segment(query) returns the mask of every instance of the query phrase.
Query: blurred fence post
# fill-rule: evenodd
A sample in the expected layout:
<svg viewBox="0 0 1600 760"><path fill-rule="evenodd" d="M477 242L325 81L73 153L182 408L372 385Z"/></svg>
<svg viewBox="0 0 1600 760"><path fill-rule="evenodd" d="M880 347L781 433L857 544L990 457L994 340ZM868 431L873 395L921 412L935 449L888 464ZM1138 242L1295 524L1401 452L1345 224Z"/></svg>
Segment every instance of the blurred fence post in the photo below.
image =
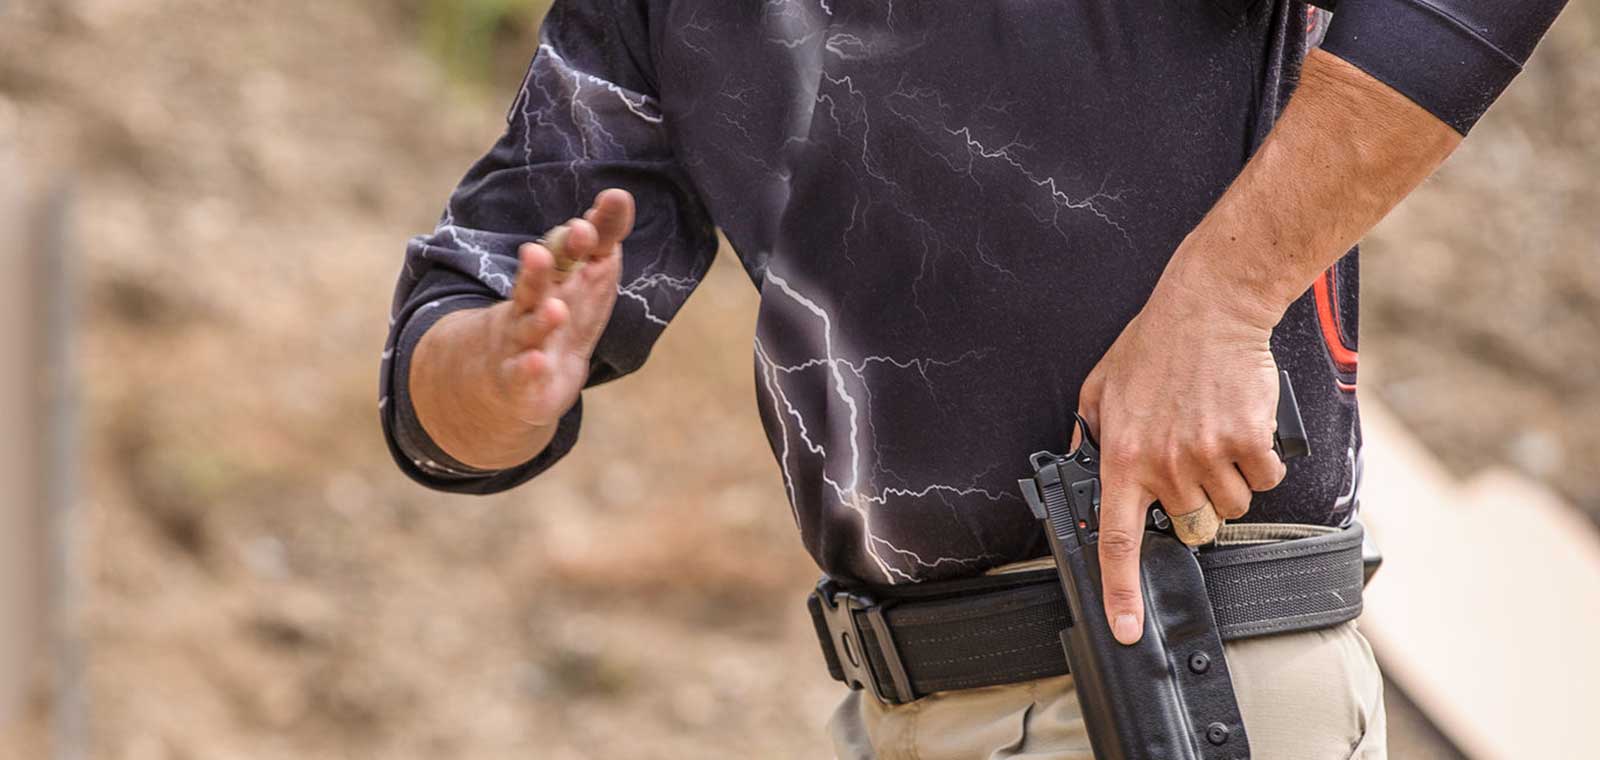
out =
<svg viewBox="0 0 1600 760"><path fill-rule="evenodd" d="M0 486L6 490L0 515L0 723L11 720L41 671L37 666L45 631L45 547L47 542L38 438L42 423L38 391L36 321L32 249L20 181L20 168L0 133L0 235L5 235L0 253L0 335L0 452Z"/></svg>
<svg viewBox="0 0 1600 760"><path fill-rule="evenodd" d="M41 499L50 548L47 560L50 644L53 655L54 692L52 733L55 760L84 760L88 755L88 698L82 612L80 501L79 382L76 360L78 341L77 311L80 288L76 265L78 259L72 235L75 194L69 181L54 188L43 206L33 251L38 281L39 351L41 390L38 396L46 418L39 437L43 456Z"/></svg>
<svg viewBox="0 0 1600 760"><path fill-rule="evenodd" d="M77 288L70 240L72 193L65 183L42 199L29 198L25 170L6 138L5 119L0 118L0 307L0 488L5 489L0 502L0 726L13 719L47 674L54 678L50 688L53 756L59 760L80 760L87 752L87 702L80 614L77 403L75 299Z"/></svg>

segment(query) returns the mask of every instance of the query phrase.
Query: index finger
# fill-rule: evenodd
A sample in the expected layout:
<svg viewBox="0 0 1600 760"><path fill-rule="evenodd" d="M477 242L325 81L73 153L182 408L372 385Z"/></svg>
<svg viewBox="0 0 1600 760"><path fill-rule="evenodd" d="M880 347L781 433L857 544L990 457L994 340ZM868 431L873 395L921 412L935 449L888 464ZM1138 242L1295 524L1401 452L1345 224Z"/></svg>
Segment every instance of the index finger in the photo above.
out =
<svg viewBox="0 0 1600 760"><path fill-rule="evenodd" d="M1102 458L1102 497L1098 538L1106 619L1118 641L1125 645L1135 644L1143 636L1144 614L1139 563L1146 509L1154 500L1154 496L1113 467L1109 472L1104 467L1110 463Z"/></svg>

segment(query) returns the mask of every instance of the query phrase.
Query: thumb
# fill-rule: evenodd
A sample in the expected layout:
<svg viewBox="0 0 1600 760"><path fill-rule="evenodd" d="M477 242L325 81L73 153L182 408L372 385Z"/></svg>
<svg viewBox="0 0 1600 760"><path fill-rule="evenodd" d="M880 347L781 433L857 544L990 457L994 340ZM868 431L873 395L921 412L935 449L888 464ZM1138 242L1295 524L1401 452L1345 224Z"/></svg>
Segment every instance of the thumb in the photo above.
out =
<svg viewBox="0 0 1600 760"><path fill-rule="evenodd" d="M1109 471L1102 469L1103 488L1098 539L1106 618L1116 639L1124 645L1135 644L1143 635L1144 613L1140 579L1140 554L1146 509L1155 499L1143 489L1114 468ZM1102 458L1103 469L1111 463Z"/></svg>

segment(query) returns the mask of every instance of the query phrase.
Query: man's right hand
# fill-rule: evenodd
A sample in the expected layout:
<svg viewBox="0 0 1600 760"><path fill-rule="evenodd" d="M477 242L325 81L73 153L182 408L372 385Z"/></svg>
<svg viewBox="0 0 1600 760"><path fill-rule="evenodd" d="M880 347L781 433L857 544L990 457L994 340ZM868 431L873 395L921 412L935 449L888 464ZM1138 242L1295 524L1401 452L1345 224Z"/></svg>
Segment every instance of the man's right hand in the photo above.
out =
<svg viewBox="0 0 1600 760"><path fill-rule="evenodd" d="M439 447L463 464L485 470L505 469L530 460L547 446L561 417L573 406L588 377L590 357L607 323L616 298L621 265L621 242L632 230L635 203L628 192L610 188L600 193L583 217L572 219L546 237L551 247L533 241L519 247L520 269L509 299L488 308L454 311L427 331L413 353L410 370L410 393L418 420ZM557 261L577 263L577 270L564 274Z"/></svg>

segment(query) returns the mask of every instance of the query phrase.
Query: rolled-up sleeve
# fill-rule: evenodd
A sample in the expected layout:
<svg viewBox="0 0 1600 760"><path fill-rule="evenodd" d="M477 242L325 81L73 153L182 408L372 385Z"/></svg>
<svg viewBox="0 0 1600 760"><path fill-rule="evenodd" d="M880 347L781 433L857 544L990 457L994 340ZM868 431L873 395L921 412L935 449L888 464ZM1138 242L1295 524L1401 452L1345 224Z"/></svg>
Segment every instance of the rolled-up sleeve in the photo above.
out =
<svg viewBox="0 0 1600 760"><path fill-rule="evenodd" d="M639 368L665 326L709 269L716 247L715 229L682 167L675 161L669 131L654 89L648 12L638 0L557 0L540 30L541 43L507 117L506 132L456 187L434 232L410 241L395 292L381 368L379 408L385 436L397 464L415 480L438 490L485 494L518 485L551 466L571 449L578 438L581 402L564 416L552 443L531 461L500 472L474 469L452 459L433 442L417 420L409 392L410 356L428 328L450 312L487 306L508 297L517 269L517 247L584 211L599 191L616 186L632 192L638 208L634 231L625 242L617 305L591 360L589 385L609 381Z"/></svg>
<svg viewBox="0 0 1600 760"><path fill-rule="evenodd" d="M1322 47L1397 90L1462 134L1466 134L1519 72L1567 0L1339 0Z"/></svg>

